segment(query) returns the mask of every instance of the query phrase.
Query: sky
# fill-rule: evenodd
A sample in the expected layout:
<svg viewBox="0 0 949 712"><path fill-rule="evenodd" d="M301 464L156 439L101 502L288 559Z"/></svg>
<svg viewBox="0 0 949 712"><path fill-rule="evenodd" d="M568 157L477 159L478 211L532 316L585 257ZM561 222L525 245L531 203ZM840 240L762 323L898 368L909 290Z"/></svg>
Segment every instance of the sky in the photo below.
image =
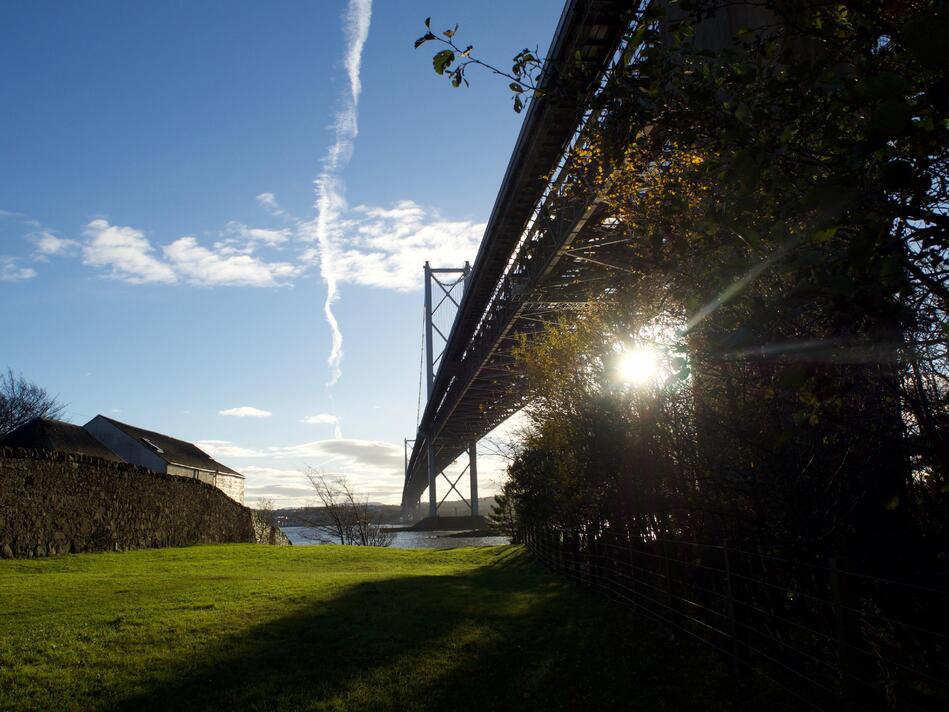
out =
<svg viewBox="0 0 949 712"><path fill-rule="evenodd" d="M247 504L269 497L278 507L305 505L313 499L304 475L308 468L347 476L373 501L398 503L403 479L403 437L413 437L418 411L423 262L450 268L473 261L523 117L513 112L505 80L471 72L472 87L454 90L431 70L432 48L412 48L429 15L435 30L459 25L459 41L503 67L523 47L546 49L563 6L556 0L504 3L416 0L224 0L78 3L37 1L0 4L0 307L0 364L43 386L67 403L65 418L80 425L99 414L191 441L245 475ZM482 494L493 493L504 462L486 455L479 464Z"/></svg>

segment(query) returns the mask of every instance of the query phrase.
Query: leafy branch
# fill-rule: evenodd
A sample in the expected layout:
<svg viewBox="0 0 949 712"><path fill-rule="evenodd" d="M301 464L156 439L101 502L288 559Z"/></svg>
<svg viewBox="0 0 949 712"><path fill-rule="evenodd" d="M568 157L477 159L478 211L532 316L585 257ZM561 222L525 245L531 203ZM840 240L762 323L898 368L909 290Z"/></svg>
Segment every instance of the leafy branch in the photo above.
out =
<svg viewBox="0 0 949 712"><path fill-rule="evenodd" d="M431 31L431 17L424 21L426 32L414 42L416 49L428 42L434 41L447 46L434 54L432 62L434 71L439 75L448 77L451 87L458 88L462 85L470 86L465 73L471 65L479 66L496 75L510 80L509 88L513 95L513 107L515 112L520 113L526 105L529 98L540 95L542 91L538 85L544 62L536 48L532 51L526 48L514 55L511 71L507 72L472 55L473 45L469 45L463 49L454 41L458 30L457 24L451 29L446 30L439 35Z"/></svg>

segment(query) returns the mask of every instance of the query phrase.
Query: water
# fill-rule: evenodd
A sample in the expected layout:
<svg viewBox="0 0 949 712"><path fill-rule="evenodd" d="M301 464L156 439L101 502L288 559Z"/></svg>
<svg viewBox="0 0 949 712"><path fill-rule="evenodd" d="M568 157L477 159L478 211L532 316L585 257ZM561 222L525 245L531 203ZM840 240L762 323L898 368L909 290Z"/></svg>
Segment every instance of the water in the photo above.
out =
<svg viewBox="0 0 949 712"><path fill-rule="evenodd" d="M401 531L394 533L394 538L391 546L397 548L420 549L418 548L445 549L475 546L504 545L510 543L510 538L502 536L449 537L454 532L444 531ZM306 527L282 527L283 531L294 545L314 545L339 542L323 531Z"/></svg>

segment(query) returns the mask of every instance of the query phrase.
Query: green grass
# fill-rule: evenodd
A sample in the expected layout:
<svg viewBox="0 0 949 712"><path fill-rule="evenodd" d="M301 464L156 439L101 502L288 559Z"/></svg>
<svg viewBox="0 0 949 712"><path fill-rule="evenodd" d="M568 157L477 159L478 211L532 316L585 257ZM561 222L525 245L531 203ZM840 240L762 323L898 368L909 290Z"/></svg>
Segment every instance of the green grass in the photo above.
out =
<svg viewBox="0 0 949 712"><path fill-rule="evenodd" d="M28 561L0 561L0 708L53 709L565 709L734 710L732 683L720 661L704 649L670 637L544 572L518 546L440 551L332 547L278 547L226 545L107 554L75 555Z"/></svg>

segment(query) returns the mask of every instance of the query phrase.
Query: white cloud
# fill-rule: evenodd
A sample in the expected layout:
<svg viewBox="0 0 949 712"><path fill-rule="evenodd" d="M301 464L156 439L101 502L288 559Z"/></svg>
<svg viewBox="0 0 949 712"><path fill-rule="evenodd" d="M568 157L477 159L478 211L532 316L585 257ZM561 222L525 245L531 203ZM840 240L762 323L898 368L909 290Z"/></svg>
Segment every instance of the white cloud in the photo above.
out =
<svg viewBox="0 0 949 712"><path fill-rule="evenodd" d="M345 438L335 438L282 447L267 448L272 456L279 459L298 459L315 460L309 463L316 467L329 468L346 472L369 472L396 476L401 476L404 465L402 447L388 442Z"/></svg>
<svg viewBox="0 0 949 712"><path fill-rule="evenodd" d="M83 249L83 260L85 264L110 270L110 276L133 284L154 283L173 283L179 280L173 269L153 255L154 249L142 231L131 227L110 225L105 219L97 219L88 223L83 231L87 241Z"/></svg>
<svg viewBox="0 0 949 712"><path fill-rule="evenodd" d="M331 414L323 413L304 417L300 422L308 424L331 424L335 426L334 431L334 438L338 439L342 439L342 431L339 417Z"/></svg>
<svg viewBox="0 0 949 712"><path fill-rule="evenodd" d="M331 476L341 475L350 479L361 496L366 496L372 501L398 503L401 497L403 466L401 446L385 442L354 439L332 439L287 446L258 449L246 448L227 440L200 440L195 443L214 457L233 466L246 477L246 494L249 506L261 498L271 498L277 506L301 506L314 504L315 495L307 477L307 472L317 472ZM241 459L251 460L249 464L239 464Z"/></svg>
<svg viewBox="0 0 949 712"><path fill-rule="evenodd" d="M296 506L318 505L315 493L306 475L305 468L285 468L266 466L247 466L239 468L246 478L245 489L248 506L254 506L262 499L271 499L277 508ZM364 496L373 502L399 503L401 494L401 482L384 476L362 476L336 471L326 471L327 476L343 475L348 477L356 487L360 496Z"/></svg>
<svg viewBox="0 0 949 712"><path fill-rule="evenodd" d="M278 244L284 242L289 238L291 232L287 229L276 229L252 228L244 226L243 234L250 239L255 240L260 240L272 244Z"/></svg>
<svg viewBox="0 0 949 712"><path fill-rule="evenodd" d="M31 259L44 262L49 256L66 256L80 251L84 264L104 271L108 276L133 284L187 284L209 287L220 286L287 287L317 262L327 287L327 300L323 306L332 334L329 362L334 383L342 357L342 334L332 308L338 296L339 283L410 292L422 286L422 266L426 260L435 266L461 266L475 256L485 225L471 220L449 220L410 199L383 206L360 205L348 210L342 194L342 181L334 174L325 171L318 180L317 218L281 228L252 227L237 221L227 222L218 241L206 246L193 236L183 236L165 245L153 245L143 230L130 226L113 225L103 218L95 219L83 227L84 242L61 237L41 225L25 237L36 246ZM9 256L0 258L0 281L21 281L37 276L34 268L19 265L21 258ZM292 259L288 247L293 243L310 247ZM270 261L263 251L283 251L284 259ZM0 216L23 221L27 218L0 210ZM324 163L328 166L342 158L332 151Z"/></svg>
<svg viewBox="0 0 949 712"><path fill-rule="evenodd" d="M298 274L299 268L291 263L283 262L269 263L246 254L224 254L213 251L199 244L195 237L183 237L164 247L163 252L176 272L194 284L210 286L240 286L271 287L286 283L281 281Z"/></svg>
<svg viewBox="0 0 949 712"><path fill-rule="evenodd" d="M37 274L33 268L18 266L18 258L7 256L0 256L0 282L16 282L23 281L34 278Z"/></svg>
<svg viewBox="0 0 949 712"><path fill-rule="evenodd" d="M238 221L229 221L225 227L225 234L232 235L246 240L251 243L258 242L262 242L271 245L278 245L283 243L290 239L292 232L289 228L274 229L250 227Z"/></svg>
<svg viewBox="0 0 949 712"><path fill-rule="evenodd" d="M12 220L36 229L41 230L45 229L42 223L30 217L29 215L15 211L11 211L0 209L0 218Z"/></svg>
<svg viewBox="0 0 949 712"><path fill-rule="evenodd" d="M40 257L66 255L72 253L79 247L79 243L74 240L58 237L49 230L43 230L38 232L27 235L27 239L36 246L35 256Z"/></svg>
<svg viewBox="0 0 949 712"><path fill-rule="evenodd" d="M269 417L273 414L269 411L250 406L241 406L218 411L219 415L227 416L264 418Z"/></svg>
<svg viewBox="0 0 949 712"><path fill-rule="evenodd" d="M349 0L344 24L347 46L344 62L350 83L350 94L335 116L335 141L324 158L322 171L315 181L317 217L313 223L313 233L318 246L320 262L320 273L327 287L323 311L331 332L331 347L327 362L331 374L327 386L335 384L341 376L343 336L332 307L337 298L336 249L334 238L341 213L345 207L343 192L344 184L338 174L351 158L354 141L358 133L358 102L361 91L360 70L362 53L368 34L371 17L371 0Z"/></svg>
<svg viewBox="0 0 949 712"><path fill-rule="evenodd" d="M277 508L313 504L314 492L306 476L305 472L299 469L285 469L266 466L250 465L238 468L245 477L245 495L248 506L254 506L262 499L271 499Z"/></svg>
<svg viewBox="0 0 949 712"><path fill-rule="evenodd" d="M279 216L284 216L286 213L279 205L273 192L264 192L256 196L256 200L261 207L272 215Z"/></svg>
<svg viewBox="0 0 949 712"><path fill-rule="evenodd" d="M361 90L360 72L362 52L368 34L371 17L372 4L371 0L350 0L347 8L346 21L346 33L348 45L345 64L350 81L351 94L354 103L358 100Z"/></svg>
<svg viewBox="0 0 949 712"><path fill-rule="evenodd" d="M257 458L266 456L266 452L243 447L237 445L230 441L220 440L201 440L194 443L200 448L216 459L227 458Z"/></svg>
<svg viewBox="0 0 949 712"><path fill-rule="evenodd" d="M250 448L225 440L199 440L196 444L214 457L232 466L246 476L247 499L250 506L259 498L271 498L279 507L314 505L314 494L306 475L308 471L333 476L345 476L352 482L357 492L373 501L396 504L401 501L404 462L402 445L381 441L338 438L276 447ZM497 491L498 481L504 477L505 460L494 455L482 442L479 459L479 493L486 497ZM459 461L447 468L447 474L453 479L459 475L468 461L463 454ZM444 494L447 483L440 477L438 483L439 498ZM464 476L458 487L463 493L467 492L468 480ZM453 494L448 500L457 499Z"/></svg>
<svg viewBox="0 0 949 712"><path fill-rule="evenodd" d="M410 200L402 200L389 208L358 206L352 211L351 216L342 226L342 244L335 258L336 273L339 280L360 285L404 291L416 290L422 287L422 267L426 260L436 267L460 267L475 257L486 224L469 221L448 221Z"/></svg>
<svg viewBox="0 0 949 712"><path fill-rule="evenodd" d="M109 276L133 284L158 283L172 284L183 281L200 286L235 286L274 287L289 284L289 279L301 273L303 267L287 262L269 262L248 254L254 250L237 248L228 241L216 243L212 249L199 244L196 238L188 236L182 237L163 247L159 253L141 230L128 226L116 226L103 219L96 219L86 225L83 232L87 240L83 247L83 262L88 265L109 270ZM270 242L287 239L283 231L241 227L246 239Z"/></svg>
<svg viewBox="0 0 949 712"><path fill-rule="evenodd" d="M324 413L304 417L301 421L302 423L311 424L334 424L338 422L338 417L334 415Z"/></svg>

